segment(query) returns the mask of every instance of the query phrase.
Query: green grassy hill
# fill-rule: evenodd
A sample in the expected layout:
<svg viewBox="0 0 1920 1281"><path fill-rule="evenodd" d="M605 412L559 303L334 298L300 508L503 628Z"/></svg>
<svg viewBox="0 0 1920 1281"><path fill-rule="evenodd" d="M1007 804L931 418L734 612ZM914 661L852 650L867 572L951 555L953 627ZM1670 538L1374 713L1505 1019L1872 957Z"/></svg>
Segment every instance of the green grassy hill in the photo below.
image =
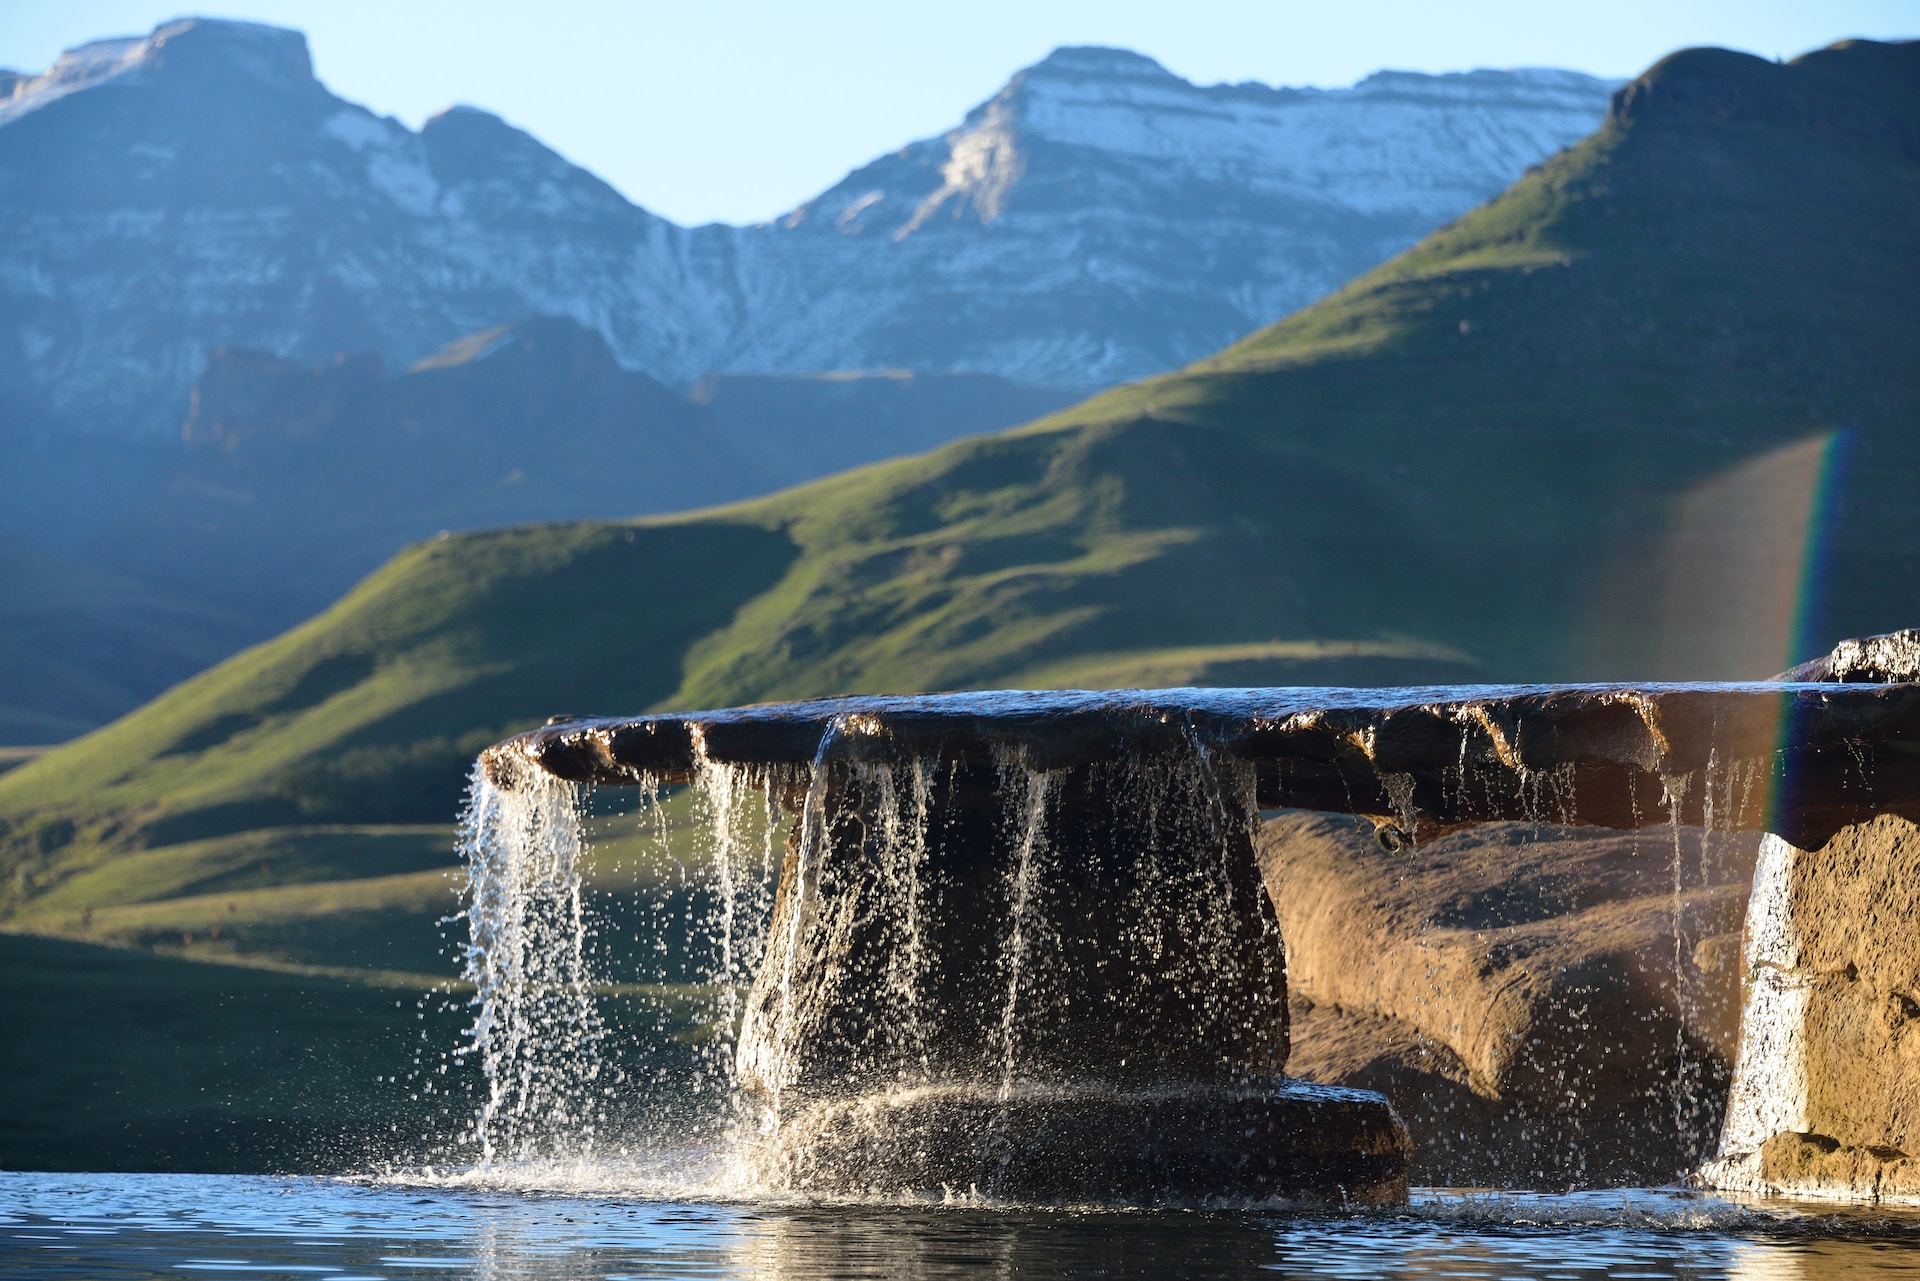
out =
<svg viewBox="0 0 1920 1281"><path fill-rule="evenodd" d="M554 713L624 712L831 693L1006 686L1768 675L1800 644L1913 623L1920 608L1920 157L1920 46L1850 43L1783 65L1711 50L1675 54L1622 91L1609 123L1495 200L1339 293L1195 367L1109 393L1024 428L842 475L751 503L664 519L524 528L445 538L409 549L322 616L213 670L105 729L0 776L0 926L265 961L404 970L418 965L462 775L480 746ZM1823 440L1838 435L1851 462L1819 557ZM1802 562L1820 567L1824 606L1809 615Z"/></svg>

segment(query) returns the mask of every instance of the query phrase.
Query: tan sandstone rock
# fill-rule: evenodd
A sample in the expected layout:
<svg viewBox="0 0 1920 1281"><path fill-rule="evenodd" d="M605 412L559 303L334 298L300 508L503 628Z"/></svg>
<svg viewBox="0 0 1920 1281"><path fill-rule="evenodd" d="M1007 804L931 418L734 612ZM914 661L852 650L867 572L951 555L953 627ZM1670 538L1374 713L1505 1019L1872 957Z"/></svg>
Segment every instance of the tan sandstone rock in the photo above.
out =
<svg viewBox="0 0 1920 1281"><path fill-rule="evenodd" d="M1261 863L1286 944L1293 1011L1291 1075L1383 1091L1394 1101L1415 1140L1412 1179L1424 1183L1556 1185L1664 1181L1693 1167L1717 1136L1737 1031L1739 940L1757 837L1661 827L1631 832L1501 822L1455 832L1393 856L1382 850L1365 823L1327 814L1287 813L1268 820L1261 833Z"/></svg>
<svg viewBox="0 0 1920 1281"><path fill-rule="evenodd" d="M1875 1145L1844 1145L1827 1135L1787 1132L1771 1136L1759 1149L1758 1174L1765 1191L1778 1195L1870 1201L1910 1200L1920 1196L1920 1162L1897 1149Z"/></svg>
<svg viewBox="0 0 1920 1281"><path fill-rule="evenodd" d="M1764 851L1748 927L1746 979L1750 1014L1743 1034L1734 1099L1722 1150L1702 1175L1711 1185L1758 1192L1861 1200L1920 1199L1920 828L1903 818L1888 815L1842 830L1817 851L1802 851L1778 843Z"/></svg>

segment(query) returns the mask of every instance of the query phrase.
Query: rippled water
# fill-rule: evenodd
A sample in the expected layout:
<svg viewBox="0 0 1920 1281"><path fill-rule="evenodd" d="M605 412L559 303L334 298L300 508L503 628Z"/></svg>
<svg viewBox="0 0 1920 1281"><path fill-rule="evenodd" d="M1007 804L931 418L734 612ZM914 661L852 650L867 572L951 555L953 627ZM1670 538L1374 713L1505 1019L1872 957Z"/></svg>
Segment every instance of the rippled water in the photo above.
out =
<svg viewBox="0 0 1920 1281"><path fill-rule="evenodd" d="M1422 1194L1407 1211L1306 1216L1276 1212L1044 1212L1012 1209L700 1203L458 1187L381 1184L311 1178L0 1173L0 1275L42 1277L486 1278L753 1277L827 1278L1064 1275L1125 1277L1742 1278L1920 1277L1920 1217L1757 1205L1662 1190L1552 1196Z"/></svg>

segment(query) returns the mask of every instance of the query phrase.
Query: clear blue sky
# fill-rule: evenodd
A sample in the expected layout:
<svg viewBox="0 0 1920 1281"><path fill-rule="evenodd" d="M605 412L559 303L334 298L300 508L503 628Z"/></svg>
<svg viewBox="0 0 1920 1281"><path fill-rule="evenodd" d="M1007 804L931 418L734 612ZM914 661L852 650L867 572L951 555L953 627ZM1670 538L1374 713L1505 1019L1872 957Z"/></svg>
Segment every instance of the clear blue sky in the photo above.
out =
<svg viewBox="0 0 1920 1281"><path fill-rule="evenodd" d="M182 0L0 0L0 66L39 71L65 47L96 37L141 33L186 11L299 27L308 34L319 75L339 94L414 125L456 101L491 109L605 178L637 202L681 222L766 220L818 192L853 167L908 141L945 131L1019 69L1061 44L1110 44L1139 50L1191 80L1337 86L1383 67L1431 71L1528 65L1559 66L1624 78L1678 46L1715 43L1773 57L1790 56L1846 36L1920 36L1920 0L1453 0L954 0L940 5L917 0L540 0L217 0L195 11Z"/></svg>

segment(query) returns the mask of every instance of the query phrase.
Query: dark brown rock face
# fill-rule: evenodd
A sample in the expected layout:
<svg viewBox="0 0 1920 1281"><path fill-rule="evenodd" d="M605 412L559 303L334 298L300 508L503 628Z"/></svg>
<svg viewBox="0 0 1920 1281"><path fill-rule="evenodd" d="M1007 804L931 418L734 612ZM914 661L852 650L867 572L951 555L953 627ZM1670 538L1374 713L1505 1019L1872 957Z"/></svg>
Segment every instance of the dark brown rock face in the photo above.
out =
<svg viewBox="0 0 1920 1281"><path fill-rule="evenodd" d="M1783 1132L1768 1138L1760 1148L1753 1168L1755 1189L1773 1194L1824 1199L1909 1202L1920 1199L1920 1161L1898 1149L1876 1144L1843 1144L1826 1134Z"/></svg>
<svg viewBox="0 0 1920 1281"><path fill-rule="evenodd" d="M1540 1185L1666 1182L1694 1167L1717 1135L1739 1015L1738 944L1757 836L1676 827L1629 832L1493 823L1440 837L1394 856L1381 851L1368 825L1337 816L1297 813L1271 819L1261 829L1260 854L1286 939L1296 1008L1293 1072L1308 1079L1378 1089L1390 1096L1414 1135L1416 1183Z"/></svg>
<svg viewBox="0 0 1920 1281"><path fill-rule="evenodd" d="M1407 1133L1395 1115L1373 1092L1292 1083L1264 1092L1027 1091L1006 1095L964 1087L935 1087L835 1102L811 1109L773 1158L776 1184L797 1191L889 1193L902 1188L984 1192L1015 1201L1093 1204L1287 1199L1365 1205L1398 1204L1406 1198Z"/></svg>
<svg viewBox="0 0 1920 1281"><path fill-rule="evenodd" d="M1920 827L1891 815L1840 832L1809 859L1795 859L1791 913L1801 940L1800 968L1811 985L1806 1020L1808 1130L1851 1144L1897 1149L1920 1156Z"/></svg>
<svg viewBox="0 0 1920 1281"><path fill-rule="evenodd" d="M1276 1080L1287 1054L1284 958L1250 845L1245 797L1191 756L1146 774L1115 766L1037 772L1011 762L832 761L817 769L782 869L766 959L748 1000L737 1058L737 1079L750 1093L784 1102L914 1085L966 1083L996 1089L1028 1084L1094 1083L1127 1088L1239 1087Z"/></svg>
<svg viewBox="0 0 1920 1281"><path fill-rule="evenodd" d="M497 782L530 765L574 781L614 783L690 777L699 750L720 763L805 766L834 726L868 726L901 753L941 759L1003 747L1044 769L1166 756L1198 747L1254 767L1259 805L1363 814L1420 839L1464 824L1505 820L1633 828L1672 821L1721 829L1773 830L1805 847L1820 844L1841 828L1889 811L1920 820L1920 757L1892 745L1920 738L1920 683L1835 682L1570 686L1469 686L1370 690L1242 689L998 692L838 699L621 719L573 719L530 732L490 749L484 759Z"/></svg>

